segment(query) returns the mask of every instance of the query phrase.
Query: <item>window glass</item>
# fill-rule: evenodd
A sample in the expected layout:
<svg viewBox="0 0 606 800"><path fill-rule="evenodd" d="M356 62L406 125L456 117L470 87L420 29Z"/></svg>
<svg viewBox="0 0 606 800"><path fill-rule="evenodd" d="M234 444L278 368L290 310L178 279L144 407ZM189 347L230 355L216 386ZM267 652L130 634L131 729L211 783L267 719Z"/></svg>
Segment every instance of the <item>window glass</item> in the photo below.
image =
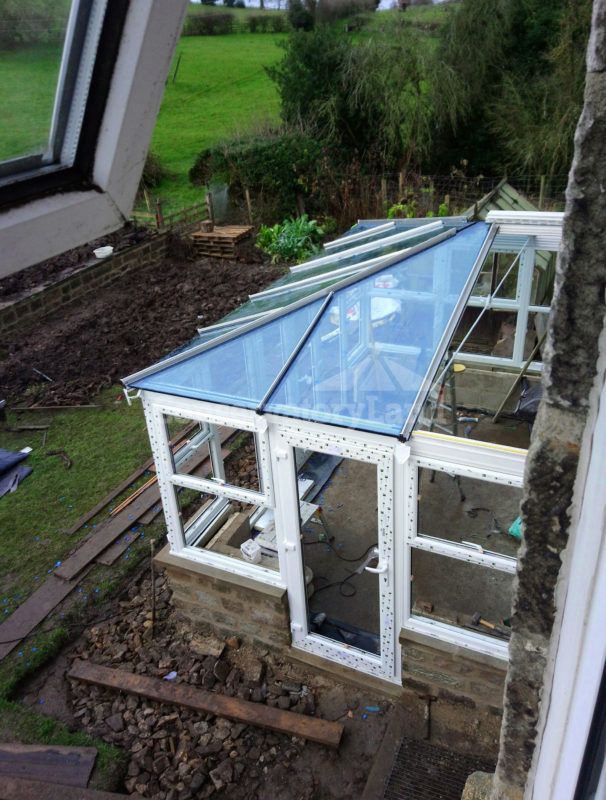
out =
<svg viewBox="0 0 606 800"><path fill-rule="evenodd" d="M512 574L413 548L411 563L411 610L413 615L491 636L501 641L508 641L514 578Z"/></svg>
<svg viewBox="0 0 606 800"><path fill-rule="evenodd" d="M521 488L425 468L420 468L418 481L418 508L417 531L422 538L435 538L457 543L468 543L485 551L515 557L520 541L508 532L518 516L522 492Z"/></svg>
<svg viewBox="0 0 606 800"><path fill-rule="evenodd" d="M6 0L0 6L0 84L1 88L0 135L0 162L34 154L43 154L47 150L53 115L53 111L71 0L56 0L45 4L37 0Z"/></svg>

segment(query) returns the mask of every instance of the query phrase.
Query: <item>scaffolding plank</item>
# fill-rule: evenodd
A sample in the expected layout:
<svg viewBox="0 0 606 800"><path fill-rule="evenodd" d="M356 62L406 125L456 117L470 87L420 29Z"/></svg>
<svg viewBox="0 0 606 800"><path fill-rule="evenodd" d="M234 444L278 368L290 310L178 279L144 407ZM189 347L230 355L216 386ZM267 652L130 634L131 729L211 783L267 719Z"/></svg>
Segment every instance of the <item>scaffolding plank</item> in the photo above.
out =
<svg viewBox="0 0 606 800"><path fill-rule="evenodd" d="M75 661L68 675L72 679L141 696L162 703L171 703L204 713L211 714L313 741L335 749L339 746L343 731L343 724L319 719L224 695L216 694L185 684L174 684L166 681L93 664L88 661Z"/></svg>
<svg viewBox="0 0 606 800"><path fill-rule="evenodd" d="M135 800L141 796L136 794L125 795L55 783L50 783L46 780L42 781L31 780L9 776L4 776L0 784L0 800Z"/></svg>
<svg viewBox="0 0 606 800"><path fill-rule="evenodd" d="M47 780L50 774L55 780L65 785L85 788L88 784L98 751L93 747L70 747L50 745L28 745L9 743L0 743L0 775L35 780Z"/></svg>
<svg viewBox="0 0 606 800"><path fill-rule="evenodd" d="M51 574L37 590L9 616L7 620L0 625L0 661L7 655L39 624L43 621L46 617L78 584L79 580L71 581L64 581Z"/></svg>

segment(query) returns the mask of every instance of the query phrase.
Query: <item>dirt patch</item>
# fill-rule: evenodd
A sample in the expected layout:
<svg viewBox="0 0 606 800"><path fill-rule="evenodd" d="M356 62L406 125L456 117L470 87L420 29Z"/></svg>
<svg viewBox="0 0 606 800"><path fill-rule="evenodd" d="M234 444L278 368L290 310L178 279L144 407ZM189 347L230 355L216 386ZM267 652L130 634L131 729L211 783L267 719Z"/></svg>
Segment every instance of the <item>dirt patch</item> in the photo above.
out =
<svg viewBox="0 0 606 800"><path fill-rule="evenodd" d="M5 358L0 366L0 396L15 398L25 393L43 404L83 403L122 377L150 364L195 336L197 325L209 325L246 301L249 295L276 279L281 271L274 266L258 262L256 263L210 259L193 262L186 259L173 259L127 276L106 289L88 297L82 304L71 306L41 320L23 334L17 332L6 337L2 344ZM34 371L34 367L52 378L52 382L43 381Z"/></svg>
<svg viewBox="0 0 606 800"><path fill-rule="evenodd" d="M90 628L69 654L65 653L26 694L23 701L128 751L129 761L124 788L155 800L185 800L210 797L253 800L313 800L359 797L381 738L392 705L368 692L341 684L280 660L269 653L241 645L237 639L219 640L208 632L193 633L181 624L170 603L170 591L163 577L157 581L157 623L152 640L149 606L150 586L148 576L140 582L130 586L117 615ZM73 658L85 658L97 663L157 678L169 677L174 681L263 704L343 722L347 730L338 754L313 743L259 728L74 682L69 688L62 675Z"/></svg>

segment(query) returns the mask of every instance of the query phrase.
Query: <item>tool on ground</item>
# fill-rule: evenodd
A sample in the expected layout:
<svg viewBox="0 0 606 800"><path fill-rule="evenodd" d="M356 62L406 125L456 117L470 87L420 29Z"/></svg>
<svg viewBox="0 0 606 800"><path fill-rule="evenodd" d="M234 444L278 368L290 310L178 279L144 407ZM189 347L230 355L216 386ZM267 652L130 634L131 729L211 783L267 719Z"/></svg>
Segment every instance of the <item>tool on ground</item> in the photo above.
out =
<svg viewBox="0 0 606 800"><path fill-rule="evenodd" d="M487 620L482 617L480 612L475 612L472 617L471 623L476 627L480 625L485 627L500 635L505 637L509 636L509 631L505 631L497 625Z"/></svg>

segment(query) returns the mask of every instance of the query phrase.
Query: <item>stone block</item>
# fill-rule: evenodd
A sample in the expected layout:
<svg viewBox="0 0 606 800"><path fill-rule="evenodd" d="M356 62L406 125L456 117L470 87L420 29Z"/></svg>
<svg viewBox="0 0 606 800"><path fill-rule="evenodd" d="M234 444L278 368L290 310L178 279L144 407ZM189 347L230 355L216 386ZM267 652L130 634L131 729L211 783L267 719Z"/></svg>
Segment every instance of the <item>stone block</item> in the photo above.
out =
<svg viewBox="0 0 606 800"><path fill-rule="evenodd" d="M493 774L481 772L474 772L468 778L465 785L461 800L490 800L493 782Z"/></svg>

